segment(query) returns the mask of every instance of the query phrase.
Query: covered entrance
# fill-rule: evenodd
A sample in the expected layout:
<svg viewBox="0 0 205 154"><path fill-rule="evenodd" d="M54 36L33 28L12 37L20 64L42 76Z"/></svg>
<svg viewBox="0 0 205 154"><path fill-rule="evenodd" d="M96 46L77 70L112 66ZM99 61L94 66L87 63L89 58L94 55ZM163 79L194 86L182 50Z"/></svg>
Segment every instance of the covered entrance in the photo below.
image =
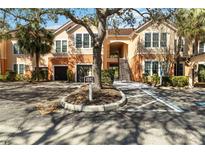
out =
<svg viewBox="0 0 205 154"><path fill-rule="evenodd" d="M67 80L67 71L68 67L66 66L54 66L54 80L60 80L64 81Z"/></svg>
<svg viewBox="0 0 205 154"><path fill-rule="evenodd" d="M84 82L84 77L89 75L89 72L92 71L92 65L90 64L78 64L77 67L77 82Z"/></svg>
<svg viewBox="0 0 205 154"><path fill-rule="evenodd" d="M109 52L107 63L108 68L111 69L115 70L115 79L118 80L118 79L122 81L123 80L130 81L130 72L129 65L127 60L128 50L128 44L124 42L118 42L114 41L109 44Z"/></svg>

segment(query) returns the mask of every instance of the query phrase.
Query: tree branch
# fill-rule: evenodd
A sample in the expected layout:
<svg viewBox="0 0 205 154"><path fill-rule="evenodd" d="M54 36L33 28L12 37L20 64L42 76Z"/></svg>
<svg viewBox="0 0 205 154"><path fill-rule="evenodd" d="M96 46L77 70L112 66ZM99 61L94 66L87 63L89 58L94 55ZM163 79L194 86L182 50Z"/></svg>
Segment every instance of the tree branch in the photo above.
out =
<svg viewBox="0 0 205 154"><path fill-rule="evenodd" d="M117 13L123 9L121 8L114 8L112 9L106 9L105 14L106 18L107 17L116 13Z"/></svg>
<svg viewBox="0 0 205 154"><path fill-rule="evenodd" d="M91 19L85 18L82 20L83 19L78 19L70 10L66 9L55 9L55 13L59 15L63 15L71 19L74 23L84 26L91 36L92 37L94 38L95 37L94 33L90 27L89 20Z"/></svg>
<svg viewBox="0 0 205 154"><path fill-rule="evenodd" d="M21 16L17 14L11 13L13 12L8 9L6 9L0 8L0 10L6 13L7 14L12 16L16 19L20 19L24 20L28 22L32 21L32 20L25 18L27 17Z"/></svg>

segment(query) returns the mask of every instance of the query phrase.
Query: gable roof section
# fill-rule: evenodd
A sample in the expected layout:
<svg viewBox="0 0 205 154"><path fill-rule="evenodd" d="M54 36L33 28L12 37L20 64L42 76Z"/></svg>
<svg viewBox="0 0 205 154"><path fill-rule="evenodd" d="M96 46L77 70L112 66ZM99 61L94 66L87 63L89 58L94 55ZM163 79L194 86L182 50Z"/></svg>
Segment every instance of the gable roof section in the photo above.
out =
<svg viewBox="0 0 205 154"><path fill-rule="evenodd" d="M135 31L137 33L142 31L150 26L155 23L153 20L150 20L146 22L138 27ZM163 24L168 27L174 31L177 31L177 29L175 25L173 25L175 24L170 21L166 21L165 23L165 21L159 24Z"/></svg>
<svg viewBox="0 0 205 154"><path fill-rule="evenodd" d="M63 31L68 29L75 25L75 23L71 21L66 22L64 25L63 25L59 27L59 28L54 31L55 36L56 35L62 32Z"/></svg>

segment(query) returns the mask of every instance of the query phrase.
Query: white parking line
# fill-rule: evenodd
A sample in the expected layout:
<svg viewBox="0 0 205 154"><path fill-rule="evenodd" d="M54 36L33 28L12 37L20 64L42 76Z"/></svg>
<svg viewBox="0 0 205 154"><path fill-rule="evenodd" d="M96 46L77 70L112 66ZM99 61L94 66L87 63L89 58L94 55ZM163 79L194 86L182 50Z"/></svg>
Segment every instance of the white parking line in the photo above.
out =
<svg viewBox="0 0 205 154"><path fill-rule="evenodd" d="M154 94L147 90L141 89L142 91L156 99L158 101L169 107L175 111L178 112L183 112L183 110L174 104L170 102L166 102L158 97L159 96L155 96Z"/></svg>
<svg viewBox="0 0 205 154"><path fill-rule="evenodd" d="M136 108L139 109L140 109L151 104L157 102L155 101L151 101L151 102L144 104Z"/></svg>
<svg viewBox="0 0 205 154"><path fill-rule="evenodd" d="M167 110L159 109L148 110L136 109L118 109L118 111L132 112L137 112L135 111L140 112L145 112L143 111L150 112L167 112Z"/></svg>
<svg viewBox="0 0 205 154"><path fill-rule="evenodd" d="M144 96L144 94L140 95L136 95L126 96L126 98L135 98Z"/></svg>

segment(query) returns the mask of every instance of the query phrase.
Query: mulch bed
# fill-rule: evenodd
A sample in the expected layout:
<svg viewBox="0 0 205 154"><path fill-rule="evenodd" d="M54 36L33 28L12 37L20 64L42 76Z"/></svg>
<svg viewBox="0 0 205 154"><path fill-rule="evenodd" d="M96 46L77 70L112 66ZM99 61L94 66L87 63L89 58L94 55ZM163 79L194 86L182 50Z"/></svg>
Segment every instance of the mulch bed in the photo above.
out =
<svg viewBox="0 0 205 154"><path fill-rule="evenodd" d="M112 86L108 85L104 85L102 89L99 89L93 88L93 101L90 102L88 97L88 93L89 89L88 90L88 85L83 85L83 86L79 88L73 92L69 95L67 96L66 101L67 102L76 105L98 105L109 104L120 100L121 99L121 95L119 91Z"/></svg>
<svg viewBox="0 0 205 154"><path fill-rule="evenodd" d="M46 115L50 113L57 112L61 107L59 102L53 101L52 103L52 101L48 103L39 103L35 105L36 110L38 110L39 111L41 115Z"/></svg>

